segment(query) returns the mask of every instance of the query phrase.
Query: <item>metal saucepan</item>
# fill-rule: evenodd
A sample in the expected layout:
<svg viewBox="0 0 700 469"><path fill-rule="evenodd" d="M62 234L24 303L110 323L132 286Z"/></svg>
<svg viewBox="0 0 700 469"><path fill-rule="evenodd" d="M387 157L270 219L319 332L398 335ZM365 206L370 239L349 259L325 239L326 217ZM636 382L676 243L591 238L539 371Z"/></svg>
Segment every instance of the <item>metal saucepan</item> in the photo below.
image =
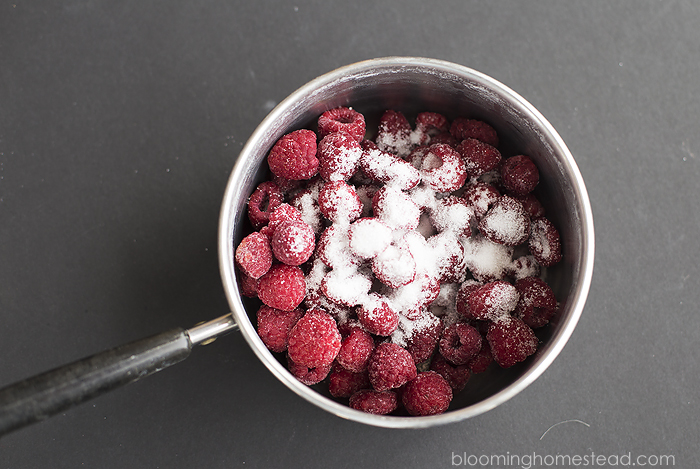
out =
<svg viewBox="0 0 700 469"><path fill-rule="evenodd" d="M274 108L253 133L241 152L230 176L221 209L219 229L219 260L224 288L232 313L186 330L177 329L106 351L15 384L0 390L0 435L44 419L101 394L149 375L185 359L193 348L237 328L258 357L272 373L293 391L310 402L341 417L376 426L399 428L420 428L457 421L486 412L516 395L541 375L561 351L574 329L583 310L592 277L594 253L594 232L591 208L583 180L572 156L557 132L535 108L510 89L489 77L463 66L439 60L408 57L389 57L360 62L334 70L302 86ZM515 151L529 155L538 165L541 177L537 192L550 218L559 229L563 242L563 261L547 271L547 280L561 304L560 310L548 326L537 331L541 344L536 354L524 362L506 370L493 367L490 371L474 376L464 391L456 395L449 410L445 414L423 417L379 416L357 411L334 399L320 387L309 387L296 380L277 357L264 346L254 327L257 304L252 300L242 298L238 289L233 259L236 245L246 233L246 201L257 184L267 177L264 163L268 151L281 136L295 129L312 127L317 117L324 111L339 106L351 106L366 115L369 129L384 109L397 109L410 116L422 111L440 112L450 118L466 116L487 121L498 130L504 153Z"/></svg>

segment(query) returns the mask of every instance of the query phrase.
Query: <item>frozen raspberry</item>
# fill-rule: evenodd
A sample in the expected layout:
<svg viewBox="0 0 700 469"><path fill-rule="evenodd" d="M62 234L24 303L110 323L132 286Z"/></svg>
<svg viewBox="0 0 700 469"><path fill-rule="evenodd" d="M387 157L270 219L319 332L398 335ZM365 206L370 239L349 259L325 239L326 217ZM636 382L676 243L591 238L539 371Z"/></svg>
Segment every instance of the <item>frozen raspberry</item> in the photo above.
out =
<svg viewBox="0 0 700 469"><path fill-rule="evenodd" d="M325 229L319 238L316 250L316 256L327 266L333 268L341 268L354 266L360 264L360 259L349 249L349 242L348 231L341 228L337 225L331 225Z"/></svg>
<svg viewBox="0 0 700 469"><path fill-rule="evenodd" d="M525 255L513 260L511 267L508 270L508 275L514 278L516 281L526 277L535 277L540 275L540 267L533 255Z"/></svg>
<svg viewBox="0 0 700 469"><path fill-rule="evenodd" d="M287 134L279 139L275 144L268 155L267 159L271 172L280 177L291 180L302 180L309 179L317 173L319 161L316 156L317 148L316 139L316 135L312 130L300 129Z"/></svg>
<svg viewBox="0 0 700 469"><path fill-rule="evenodd" d="M378 391L367 389L358 391L350 397L349 404L351 408L368 413L378 415L385 415L394 411L398 405L397 396L395 392L391 391Z"/></svg>
<svg viewBox="0 0 700 469"><path fill-rule="evenodd" d="M391 244L393 237L391 228L383 222L375 218L361 218L350 225L348 232L349 246L354 254L364 259L370 259L374 258L381 253Z"/></svg>
<svg viewBox="0 0 700 469"><path fill-rule="evenodd" d="M360 113L348 107L339 107L325 112L318 118L318 129L320 137L322 138L329 134L337 132L345 132L349 134L359 143L364 137L366 129L365 117Z"/></svg>
<svg viewBox="0 0 700 469"><path fill-rule="evenodd" d="M513 285L505 281L499 280L485 284L469 295L469 310L473 318L481 320L489 320L493 321L506 316L514 310L519 300L519 293Z"/></svg>
<svg viewBox="0 0 700 469"><path fill-rule="evenodd" d="M344 132L335 132L327 135L318 143L317 156L319 160L319 174L326 181L347 181L354 175L358 168L363 151L358 142L352 135Z"/></svg>
<svg viewBox="0 0 700 469"><path fill-rule="evenodd" d="M400 190L408 190L417 185L420 181L420 175L417 169L406 161L391 153L378 150L374 150L364 151L359 161L360 168L366 176L375 181L390 185Z"/></svg>
<svg viewBox="0 0 700 469"><path fill-rule="evenodd" d="M523 196L516 196L515 198L521 202L524 208L530 217L532 219L541 217L545 215L545 210L543 206L534 193L531 192Z"/></svg>
<svg viewBox="0 0 700 469"><path fill-rule="evenodd" d="M430 215L430 221L437 231L451 231L456 235L462 237L467 237L471 236L471 230L470 226L475 217L474 210L466 199L451 195L437 200L433 209Z"/></svg>
<svg viewBox="0 0 700 469"><path fill-rule="evenodd" d="M446 360L441 354L437 353L432 358L430 366L430 370L437 372L445 379L452 389L454 393L458 392L464 389L471 375L470 368L466 365L453 365Z"/></svg>
<svg viewBox="0 0 700 469"><path fill-rule="evenodd" d="M520 318L529 326L534 329L546 325L557 310L557 302L554 293L547 283L541 279L536 277L527 277L516 281L515 286L521 296L513 315Z"/></svg>
<svg viewBox="0 0 700 469"><path fill-rule="evenodd" d="M283 198L282 192L276 184L268 181L259 184L250 197L248 203L248 217L255 229L259 229L268 224L270 215L282 202Z"/></svg>
<svg viewBox="0 0 700 469"><path fill-rule="evenodd" d="M398 288L411 282L415 279L416 273L416 263L408 248L399 247L395 245L390 245L385 250L372 260L371 267L374 274L380 282L392 288Z"/></svg>
<svg viewBox="0 0 700 469"><path fill-rule="evenodd" d="M474 138L467 138L459 143L456 149L463 159L466 169L470 177L477 177L489 171L496 169L502 158L501 153L494 147L488 144Z"/></svg>
<svg viewBox="0 0 700 469"><path fill-rule="evenodd" d="M346 338L342 340L341 347L335 360L344 368L355 373L359 373L367 369L368 363L374 349L374 340L370 334L364 330L356 327L350 333Z"/></svg>
<svg viewBox="0 0 700 469"><path fill-rule="evenodd" d="M380 150L396 154L401 158L409 154L412 146L411 141L411 128L410 124L404 115L400 112L392 110L386 110L380 119L377 135L375 139L375 143Z"/></svg>
<svg viewBox="0 0 700 469"><path fill-rule="evenodd" d="M440 290L440 285L437 278L425 273L417 273L415 279L409 283L393 290L390 295L390 301L394 308L401 314L412 320L416 319L423 314L423 309L438 297Z"/></svg>
<svg viewBox="0 0 700 469"><path fill-rule="evenodd" d="M382 336L389 336L397 327L399 318L397 313L389 305L386 300L376 293L370 293L367 300L357 308L357 312L358 318L363 327L371 334Z"/></svg>
<svg viewBox="0 0 700 469"><path fill-rule="evenodd" d="M528 326L520 319L508 316L505 316L491 324L486 337L489 343L494 360L503 368L508 368L524 360L529 356L535 353L538 344L538 340L532 329Z"/></svg>
<svg viewBox="0 0 700 469"><path fill-rule="evenodd" d="M286 222L304 222L301 213L294 207L286 203L282 203L270 213L268 226L270 238L271 240L277 227Z"/></svg>
<svg viewBox="0 0 700 469"><path fill-rule="evenodd" d="M475 319L471 313L468 300L470 295L478 289L482 284L474 280L467 280L461 284L456 296L456 310L464 319Z"/></svg>
<svg viewBox="0 0 700 469"><path fill-rule="evenodd" d="M279 187L280 191L284 194L288 194L292 192L296 189L301 185L301 180L292 180L277 176L273 173L271 176L271 181Z"/></svg>
<svg viewBox="0 0 700 469"><path fill-rule="evenodd" d="M533 161L526 155L518 155L509 158L504 161L501 167L502 182L507 191L513 195L520 196L530 193L539 182L539 173L537 168Z"/></svg>
<svg viewBox="0 0 700 469"><path fill-rule="evenodd" d="M449 131L449 123L446 117L441 114L433 112L421 112L416 116L415 125L414 136L413 140L420 145L437 142L432 142L432 137Z"/></svg>
<svg viewBox="0 0 700 469"><path fill-rule="evenodd" d="M315 234L311 227L306 223L297 221L289 221L281 224L274 232L271 243L272 249L276 259L283 263L290 265L300 265L307 261L313 253L315 246Z"/></svg>
<svg viewBox="0 0 700 469"><path fill-rule="evenodd" d="M323 367L331 364L337 355L341 347L341 337L334 319L323 310L308 310L303 317L299 319L290 332L288 342L288 355L296 363L310 368Z"/></svg>
<svg viewBox="0 0 700 469"><path fill-rule="evenodd" d="M265 275L260 278L258 282L258 295L262 302L270 307L286 311L293 310L300 304L304 297L306 292L306 284L303 272L299 267L282 264L274 264Z"/></svg>
<svg viewBox="0 0 700 469"><path fill-rule="evenodd" d="M432 236L427 240L435 260L437 267L437 277L440 282L454 283L463 281L466 276L467 269L464 254L464 248L459 240L458 235L450 231L445 231Z"/></svg>
<svg viewBox="0 0 700 469"><path fill-rule="evenodd" d="M272 251L267 237L257 231L245 236L236 249L235 254L235 260L240 269L247 275L255 279L262 277L270 268L272 264Z"/></svg>
<svg viewBox="0 0 700 469"><path fill-rule="evenodd" d="M328 375L331 369L331 365L329 364L320 365L316 367L308 367L295 362L288 355L287 358L288 369L299 381L306 385L314 385L324 380Z"/></svg>
<svg viewBox="0 0 700 469"><path fill-rule="evenodd" d="M358 391L365 389L370 387L369 379L367 371L359 373L354 373L338 365L333 367L329 377L329 391L332 396L338 398L348 398Z"/></svg>
<svg viewBox="0 0 700 469"><path fill-rule="evenodd" d="M434 144L439 143L450 145L452 148L456 148L460 142L448 131L444 132L441 132L431 137L430 144Z"/></svg>
<svg viewBox="0 0 700 469"><path fill-rule="evenodd" d="M476 280L480 282L489 282L495 280L503 279L511 267L514 248L493 242L481 236L473 236L463 240L465 248L465 261L468 269Z"/></svg>
<svg viewBox="0 0 700 469"><path fill-rule="evenodd" d="M400 346L390 342L386 342L377 346L370 360L368 368L370 382L375 390L382 391L397 388L416 377L417 371L414 361L410 353Z"/></svg>
<svg viewBox="0 0 700 469"><path fill-rule="evenodd" d="M529 235L530 227L530 221L529 216L519 201L509 196L501 196L483 217L479 223L479 229L483 236L492 241L501 244L509 246L516 246L526 241Z"/></svg>
<svg viewBox="0 0 700 469"><path fill-rule="evenodd" d="M549 267L558 263L562 258L560 237L559 233L552 223L545 216L532 221L530 231L530 237L528 241L528 247L538 264L542 266Z"/></svg>
<svg viewBox="0 0 700 469"><path fill-rule="evenodd" d="M487 213L489 209L498 199L501 195L495 187L486 183L478 181L468 185L462 195L462 197L473 210L475 218L478 221Z"/></svg>
<svg viewBox="0 0 700 469"><path fill-rule="evenodd" d="M448 408L453 396L452 389L446 380L438 373L434 371L427 371L419 374L407 384L402 395L402 401L409 414L415 416L423 416L440 414L445 412Z"/></svg>
<svg viewBox="0 0 700 469"><path fill-rule="evenodd" d="M391 227L396 229L413 230L418 226L420 218L420 211L418 207L407 194L397 189L388 186L384 186L374 194L372 203L374 215Z"/></svg>
<svg viewBox="0 0 700 469"><path fill-rule="evenodd" d="M364 151L375 150L379 150L379 148L376 143L370 140L366 139L365 139L360 142L361 147Z"/></svg>
<svg viewBox="0 0 700 469"><path fill-rule="evenodd" d="M475 374L481 373L486 371L493 361L493 357L491 351L489 343L487 340L482 340L482 345L480 350L475 357L472 358L467 365L472 373Z"/></svg>
<svg viewBox="0 0 700 469"><path fill-rule="evenodd" d="M428 151L423 160L419 171L422 181L432 189L439 192L452 192L462 187L467 179L467 171L464 163L459 153L447 144L433 144L428 149Z"/></svg>
<svg viewBox="0 0 700 469"><path fill-rule="evenodd" d="M363 270L345 269L333 269L324 277L321 286L321 291L330 301L346 306L354 306L360 304L372 287L372 281L371 276Z"/></svg>
<svg viewBox="0 0 700 469"><path fill-rule="evenodd" d="M442 356L453 365L464 365L478 353L481 348L482 337L477 329L465 323L456 323L446 328L443 333L439 343L439 351Z"/></svg>
<svg viewBox="0 0 700 469"><path fill-rule="evenodd" d="M416 364L422 363L430 358L437 347L443 331L443 321L427 310L423 310L418 318L416 318L410 326L411 329L405 338L406 344L406 349L413 358Z"/></svg>
<svg viewBox="0 0 700 469"><path fill-rule="evenodd" d="M450 132L457 140L461 141L468 138L474 138L490 145L493 147L498 147L499 141L497 133L494 128L482 121L464 118L457 118L451 123Z"/></svg>
<svg viewBox="0 0 700 469"><path fill-rule="evenodd" d="M332 181L324 184L319 193L318 203L321 211L325 217L333 222L345 221L350 222L358 218L362 211L363 206L353 187L342 181Z"/></svg>
<svg viewBox="0 0 700 469"><path fill-rule="evenodd" d="M290 311L283 311L262 305L257 312L257 328L258 334L267 348L273 352L283 352L287 350L289 332L299 319L303 316L303 312L299 309L295 309Z"/></svg>
<svg viewBox="0 0 700 469"><path fill-rule="evenodd" d="M320 235L324 228L323 221L323 217L318 204L318 192L314 193L313 191L307 189L298 193L290 200L290 204L300 213L301 220L310 226L316 235Z"/></svg>
<svg viewBox="0 0 700 469"><path fill-rule="evenodd" d="M356 192L363 206L361 218L366 218L371 217L373 213L372 208L372 199L374 195L380 188L378 185L372 184L364 184L356 186Z"/></svg>
<svg viewBox="0 0 700 469"><path fill-rule="evenodd" d="M243 272L242 272L238 279L239 281L239 287L242 295L249 298L257 298L257 280L251 277Z"/></svg>

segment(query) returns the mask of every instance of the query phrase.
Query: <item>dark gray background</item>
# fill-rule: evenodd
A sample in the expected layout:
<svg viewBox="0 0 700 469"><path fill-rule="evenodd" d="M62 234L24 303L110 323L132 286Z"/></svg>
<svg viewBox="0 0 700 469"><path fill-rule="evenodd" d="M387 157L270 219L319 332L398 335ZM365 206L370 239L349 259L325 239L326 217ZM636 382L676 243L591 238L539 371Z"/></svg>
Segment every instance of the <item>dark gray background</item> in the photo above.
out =
<svg viewBox="0 0 700 469"><path fill-rule="evenodd" d="M574 154L590 193L597 233L596 267L588 302L577 329L558 359L536 382L510 401L481 416L457 424L420 431L382 430L340 420L294 395L268 372L237 333L218 340L177 366L0 440L0 468L357 467L449 467L454 454L674 455L677 467L698 467L700 332L697 247L700 162L700 3L693 1L390 1L325 2L321 1L18 1L0 3L0 386L92 353L177 326L185 327L226 313L227 307L219 277L216 250L217 215L229 172L249 134L274 105L305 82L337 67L374 56L409 55L446 59L484 72L519 92L550 120Z"/></svg>

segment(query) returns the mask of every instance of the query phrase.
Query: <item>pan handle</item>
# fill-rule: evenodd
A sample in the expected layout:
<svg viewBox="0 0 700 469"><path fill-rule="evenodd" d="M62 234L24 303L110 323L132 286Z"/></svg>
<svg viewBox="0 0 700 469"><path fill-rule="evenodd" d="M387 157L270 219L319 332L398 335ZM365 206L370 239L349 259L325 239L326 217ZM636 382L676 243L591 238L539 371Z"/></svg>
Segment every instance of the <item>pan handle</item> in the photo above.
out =
<svg viewBox="0 0 700 469"><path fill-rule="evenodd" d="M192 343L186 331L182 329L175 329L99 353L6 387L0 390L0 436L49 417L116 388L128 384L179 362L188 357L192 348Z"/></svg>

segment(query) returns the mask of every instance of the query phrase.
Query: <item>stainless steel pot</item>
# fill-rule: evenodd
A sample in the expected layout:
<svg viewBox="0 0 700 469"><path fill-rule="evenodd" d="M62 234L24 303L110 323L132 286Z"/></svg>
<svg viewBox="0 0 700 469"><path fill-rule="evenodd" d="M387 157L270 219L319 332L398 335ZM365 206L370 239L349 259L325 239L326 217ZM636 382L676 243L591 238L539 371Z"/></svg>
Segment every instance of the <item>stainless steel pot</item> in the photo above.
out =
<svg viewBox="0 0 700 469"><path fill-rule="evenodd" d="M557 132L537 110L516 93L494 79L461 65L433 59L406 57L387 57L357 63L334 70L304 85L275 107L254 132L242 150L230 176L222 205L219 227L219 259L223 284L232 313L187 330L177 329L99 354L0 390L0 435L40 420L100 394L148 375L186 358L194 345L203 344L238 327L243 336L258 357L279 380L304 399L338 416L371 425L396 428L419 428L458 421L486 412L516 395L541 375L561 351L574 329L583 310L592 277L594 253L594 232L591 208L583 180L572 156ZM541 181L537 190L549 217L559 229L563 242L563 261L547 271L547 279L561 304L560 311L547 327L537 331L541 344L536 354L524 362L506 370L496 368L474 377L464 391L456 395L449 410L441 415L421 417L378 416L356 411L333 399L320 387L309 387L296 380L260 340L254 328L256 304L240 296L233 262L235 246L246 233L246 200L259 182L266 178L265 158L276 140L292 130L312 126L321 112L341 105L353 107L367 116L368 128L375 126L380 112L386 109L400 110L409 116L421 111L440 112L448 117L467 116L487 121L498 130L503 154L526 153L535 161L540 171Z"/></svg>

